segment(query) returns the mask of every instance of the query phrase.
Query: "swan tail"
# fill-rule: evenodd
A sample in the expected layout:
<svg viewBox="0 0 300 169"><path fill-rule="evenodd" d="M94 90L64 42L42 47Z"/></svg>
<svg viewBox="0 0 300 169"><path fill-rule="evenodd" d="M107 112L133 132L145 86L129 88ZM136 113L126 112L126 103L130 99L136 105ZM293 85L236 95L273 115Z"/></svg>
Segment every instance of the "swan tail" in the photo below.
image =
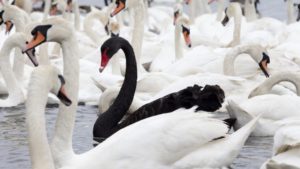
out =
<svg viewBox="0 0 300 169"><path fill-rule="evenodd" d="M232 100L229 100L227 105L226 108L229 114L230 118L236 118L237 120L234 126L235 131L236 130L240 128L253 119L253 116L241 108L237 103Z"/></svg>

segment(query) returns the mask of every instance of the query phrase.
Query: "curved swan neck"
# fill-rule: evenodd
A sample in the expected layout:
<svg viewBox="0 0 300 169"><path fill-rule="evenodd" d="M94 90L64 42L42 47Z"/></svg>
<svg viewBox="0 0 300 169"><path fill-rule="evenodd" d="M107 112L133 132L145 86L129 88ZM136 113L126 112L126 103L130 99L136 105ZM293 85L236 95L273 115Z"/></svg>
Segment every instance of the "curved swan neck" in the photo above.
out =
<svg viewBox="0 0 300 169"><path fill-rule="evenodd" d="M45 109L50 88L49 83L40 83L36 80L34 84L32 81L28 92L28 98L26 104L26 114L29 142L29 147L31 158L32 168L35 169L45 168L46 169L54 169L54 165L50 149L47 138L45 120Z"/></svg>
<svg viewBox="0 0 300 169"><path fill-rule="evenodd" d="M74 104L68 107L61 103L59 106L59 111L56 123L55 130L55 134L51 144L51 149L53 153L54 160L58 160L62 156L71 156L74 154L72 146L72 142L73 130L75 122L75 118L76 114L78 97L79 81L79 68L78 45L75 36L70 36L68 40L60 42L63 50L63 55L64 65L63 74L65 78L66 82L65 87L66 93ZM60 163L59 161L56 162Z"/></svg>
<svg viewBox="0 0 300 169"><path fill-rule="evenodd" d="M275 74L273 75L256 88L250 93L249 97L253 97L259 95L266 94L271 91L272 88L277 84L281 82L287 81L295 85L297 95L300 96L300 77L298 73L288 72L280 72L282 73Z"/></svg>
<svg viewBox="0 0 300 169"><path fill-rule="evenodd" d="M98 117L97 121L95 122L94 129L93 134L94 132L94 137L103 137L105 138L111 135L110 131L103 131L104 125L106 129L107 128L111 129L110 127L115 127L124 116L128 110L133 100L137 82L137 67L133 50L128 42L124 40L121 40L121 49L124 51L126 59L126 69L125 78L119 93L114 102L109 108L108 110Z"/></svg>
<svg viewBox="0 0 300 169"><path fill-rule="evenodd" d="M13 97L18 96L23 93L20 86L16 79L16 78L12 70L9 60L11 50L15 47L20 47L22 46L18 43L21 42L20 37L21 39L23 35L18 34L16 33L8 38L4 43L0 52L0 64L1 72L3 76L5 82L8 89L9 97ZM23 39L24 41L26 40L24 39Z"/></svg>
<svg viewBox="0 0 300 169"><path fill-rule="evenodd" d="M244 46L239 46L233 49L225 55L223 66L223 71L225 75L235 75L234 64L235 61L238 56L240 56L240 54L245 53L247 54L257 62L255 63L259 63L261 58L262 58L262 53L264 50L261 46L257 45L242 45Z"/></svg>

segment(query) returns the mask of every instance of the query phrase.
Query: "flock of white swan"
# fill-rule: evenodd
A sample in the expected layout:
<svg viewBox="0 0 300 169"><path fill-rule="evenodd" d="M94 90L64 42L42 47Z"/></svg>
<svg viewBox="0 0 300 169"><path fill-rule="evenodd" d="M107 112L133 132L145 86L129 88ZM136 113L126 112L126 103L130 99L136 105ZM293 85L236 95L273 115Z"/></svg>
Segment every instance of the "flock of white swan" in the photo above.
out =
<svg viewBox="0 0 300 169"><path fill-rule="evenodd" d="M101 10L94 7L85 15L81 15L77 0L45 0L43 12L33 10L31 0L0 0L0 73L0 94L8 94L7 99L0 98L0 107L11 107L26 103L26 118L31 165L33 169L155 169L216 169L229 167L237 156L250 135L259 137L274 136L273 155L262 165L260 169L300 169L300 50L298 45L300 41L300 26L295 17L293 0L287 0L288 19L287 23L257 14L254 0L245 0L245 4L234 2L227 3L223 0L163 0L174 4L174 6L151 5L149 0L116 0ZM77 102L99 106L99 116L94 127L94 138L99 131L105 140L92 149L82 154L74 154L72 139L77 107ZM46 104L60 103L53 138L47 139L45 112ZM231 119L221 120L214 117L214 113L195 110L206 110L202 104L210 104L228 115ZM158 99L159 106L167 108L166 112L154 112L155 116L145 113L141 107L148 104L148 109ZM115 128L126 113L128 117L138 118L135 123L123 128ZM187 95L202 103L191 104L192 100L183 103L176 99ZM210 3L217 3L217 13L211 13ZM198 89L197 94L208 96L198 98L195 93L185 92L191 89ZM215 89L220 95L204 93L209 88ZM165 95L173 101L163 100ZM171 105L178 102L183 105ZM232 126L234 131L230 132Z"/></svg>

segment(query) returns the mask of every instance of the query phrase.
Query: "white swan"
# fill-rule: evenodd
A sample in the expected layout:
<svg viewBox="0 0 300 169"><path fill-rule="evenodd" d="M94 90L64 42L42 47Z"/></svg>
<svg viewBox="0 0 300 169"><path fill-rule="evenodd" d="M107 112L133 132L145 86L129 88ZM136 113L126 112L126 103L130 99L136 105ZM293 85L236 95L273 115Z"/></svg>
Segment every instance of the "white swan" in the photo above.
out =
<svg viewBox="0 0 300 169"><path fill-rule="evenodd" d="M255 96L267 94L270 92L273 87L274 86L279 83L285 81L291 82L296 88L296 92L299 97L300 95L300 79L299 72L285 71L280 71L282 72L277 72L277 73L272 75L271 77L267 79L262 83L254 89L253 89L249 95L249 98L251 98Z"/></svg>
<svg viewBox="0 0 300 169"><path fill-rule="evenodd" d="M0 51L0 69L5 83L8 91L8 98L4 99L5 100L0 99L0 107L8 107L15 106L25 101L25 97L23 91L22 92L23 82L16 78L15 74L13 72L12 68L10 64L10 53L13 48L19 48L20 50L25 48L26 46L26 41L27 39L24 33L16 33L7 38L2 47Z"/></svg>
<svg viewBox="0 0 300 169"><path fill-rule="evenodd" d="M25 28L26 25L31 22L29 17L27 13L23 10L14 5L12 5L6 4L5 6L4 4L2 18L6 26L6 32L10 32L15 24L16 30L16 32L24 32ZM17 79L22 80L24 75L24 57L20 49L16 49L15 53L15 57L13 66L13 70L17 78Z"/></svg>
<svg viewBox="0 0 300 169"><path fill-rule="evenodd" d="M250 55L255 61L259 66L261 70L262 70L266 77L269 77L269 72L268 74L267 66L270 62L270 58L267 54L265 49L259 45L242 45L234 48L229 52L226 55L224 59L223 67L223 71L225 75L235 75L234 67L234 63L235 59L243 53Z"/></svg>
<svg viewBox="0 0 300 169"><path fill-rule="evenodd" d="M58 70L53 67L49 66L40 66L33 71L29 85L28 96L28 100L26 103L26 117L28 132L30 156L31 155L32 168L38 168L53 169L55 168L53 160L47 139L47 135L45 127L45 108L47 101L49 90L53 93L58 96L63 103L67 105L71 104L71 101L67 97L64 90L64 79L58 72ZM41 120L39 121L33 122L37 119ZM37 160L38 158L43 160Z"/></svg>
<svg viewBox="0 0 300 169"><path fill-rule="evenodd" d="M300 116L298 106L300 103L300 98L296 96L284 95L281 96L268 94L268 95L257 96L243 102L239 104L232 100L228 100L228 106L226 107L229 114L231 118L237 118L237 121L234 127L238 129L258 114L263 113L262 118L260 119L256 128L251 135L258 136L273 136L280 127L284 125L283 121L284 121L290 118L299 118Z"/></svg>
<svg viewBox="0 0 300 169"><path fill-rule="evenodd" d="M190 25L189 21L190 22L188 18L182 15L182 8L180 4L179 8L177 5L174 12L175 36L175 53L176 59L181 59L183 56L183 54L181 40L180 31L181 33L182 31L185 42L188 47L191 47L190 30L189 25Z"/></svg>
<svg viewBox="0 0 300 169"><path fill-rule="evenodd" d="M34 168L46 167L51 168L100 168L104 167L114 169L121 168L182 168L198 166L219 167L230 165L238 153L250 133L255 126L258 117L251 122L242 129L231 135L226 135L228 128L222 121L205 117L201 114L193 113L194 109L186 110L182 110L166 115L158 116L141 121L118 132L112 136L95 148L85 153L78 155L74 154L72 147L72 136L75 120L76 108L76 104L67 107L61 104L55 130L55 134L49 150L46 137L45 126L42 115L46 97L41 98L41 94L36 87L48 86L49 91L50 82L43 85L38 85L30 89L28 98L33 99L28 101L27 112L30 113L40 114L30 116L28 123L34 127L29 127L29 133L35 133L35 136L30 137L30 150L32 153L31 157ZM72 47L76 47L76 42L73 36L72 25L67 25L64 21L50 20L44 24L34 28L33 35L38 37L27 45L28 49L33 48L40 43L39 36L44 36L44 40L60 42L63 47L65 63L64 70L66 81L65 92L69 97L73 103L77 102L78 78L78 58L77 53L69 48L71 43ZM227 149L218 154L220 147L227 147ZM139 139L147 136L147 140L143 141ZM182 132L186 133L184 139L182 139ZM208 152L216 152L212 155L207 155ZM124 158L128 156L128 151L130 151L130 158ZM215 160L200 160L205 158ZM38 109L35 105L40 102ZM44 35L40 34L37 32L44 32ZM54 31L59 29L61 33ZM43 94L47 94L43 88ZM57 80L56 83L61 84Z"/></svg>
<svg viewBox="0 0 300 169"><path fill-rule="evenodd" d="M125 168L175 168L179 169L184 168L206 167L215 168L229 166L238 154L244 143L253 129L259 117L256 118L240 130L230 135L226 134L229 127L219 120L210 118L205 114L199 113L193 113L194 109L186 110L181 110L168 114L157 116L143 120L121 130L93 149L80 155L64 156L60 157L64 164L58 166L53 157L55 154L50 152L54 145L49 147L47 137L44 112L45 110L47 95L49 91L58 96L64 104L69 105L71 103L64 91L64 82L63 77L59 75L58 71L52 67L48 66L40 66L32 74L26 107L27 123L29 137L29 147L33 169L42 167L47 169L62 168L100 168L105 167L115 169L120 167ZM139 139L147 136L147 140L142 141ZM181 132L185 132L184 140L181 136ZM128 151L130 151L130 158L124 158L128 156ZM222 148L222 153L218 153L221 146ZM62 151L67 148L60 147ZM157 133L150 135L148 133ZM214 154L206 154L210 152Z"/></svg>
<svg viewBox="0 0 300 169"><path fill-rule="evenodd" d="M144 28L144 13L145 15L144 8L144 1L142 0L124 0L126 1L120 0L116 0L117 7L114 10L111 14L111 16L115 16L117 14L122 10L126 8L129 8L134 10L134 27L132 31L132 36L131 43L134 49L135 54L138 68L138 76L145 71L141 64L142 48L143 44Z"/></svg>
<svg viewBox="0 0 300 169"><path fill-rule="evenodd" d="M235 3L230 3L228 7L226 8L225 13L225 17L222 22L223 25L225 26L229 20L230 17L233 17L234 19L234 28L233 37L232 41L228 44L228 47L232 47L237 45L240 44L241 25L242 17L242 13L241 8L239 3L233 2Z"/></svg>
<svg viewBox="0 0 300 169"><path fill-rule="evenodd" d="M265 162L261 167L260 169L284 168L289 169L299 169L300 167L300 160L299 156L300 152L300 125L299 127L300 121L298 121L298 124L294 124L285 126L279 129L276 133L274 137L273 153L273 157Z"/></svg>

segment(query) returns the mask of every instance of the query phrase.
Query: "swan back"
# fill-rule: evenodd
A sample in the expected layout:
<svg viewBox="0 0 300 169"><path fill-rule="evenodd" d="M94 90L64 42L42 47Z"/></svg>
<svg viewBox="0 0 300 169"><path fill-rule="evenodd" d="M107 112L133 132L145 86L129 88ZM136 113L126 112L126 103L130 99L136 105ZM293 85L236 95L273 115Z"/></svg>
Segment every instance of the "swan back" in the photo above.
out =
<svg viewBox="0 0 300 169"><path fill-rule="evenodd" d="M300 148L300 120L298 125L289 125L282 127L278 130L274 136L273 155L276 155L290 150L291 149L296 148Z"/></svg>
<svg viewBox="0 0 300 169"><path fill-rule="evenodd" d="M186 110L180 109L170 113L151 117L133 124L117 132L99 145L102 149L106 149L112 153L109 155L115 158L123 156L119 151L120 149L124 152L132 152L126 155L130 158L134 158L137 164L141 162L148 163L154 162L155 163L160 163L160 166L173 163L194 150L198 147L218 137L223 136L227 133L228 129L227 125L223 121L215 119L209 118L209 115L200 113L194 113L194 108ZM109 147L112 146L119 146L113 150L105 147ZM148 139L141 139L146 138Z"/></svg>

